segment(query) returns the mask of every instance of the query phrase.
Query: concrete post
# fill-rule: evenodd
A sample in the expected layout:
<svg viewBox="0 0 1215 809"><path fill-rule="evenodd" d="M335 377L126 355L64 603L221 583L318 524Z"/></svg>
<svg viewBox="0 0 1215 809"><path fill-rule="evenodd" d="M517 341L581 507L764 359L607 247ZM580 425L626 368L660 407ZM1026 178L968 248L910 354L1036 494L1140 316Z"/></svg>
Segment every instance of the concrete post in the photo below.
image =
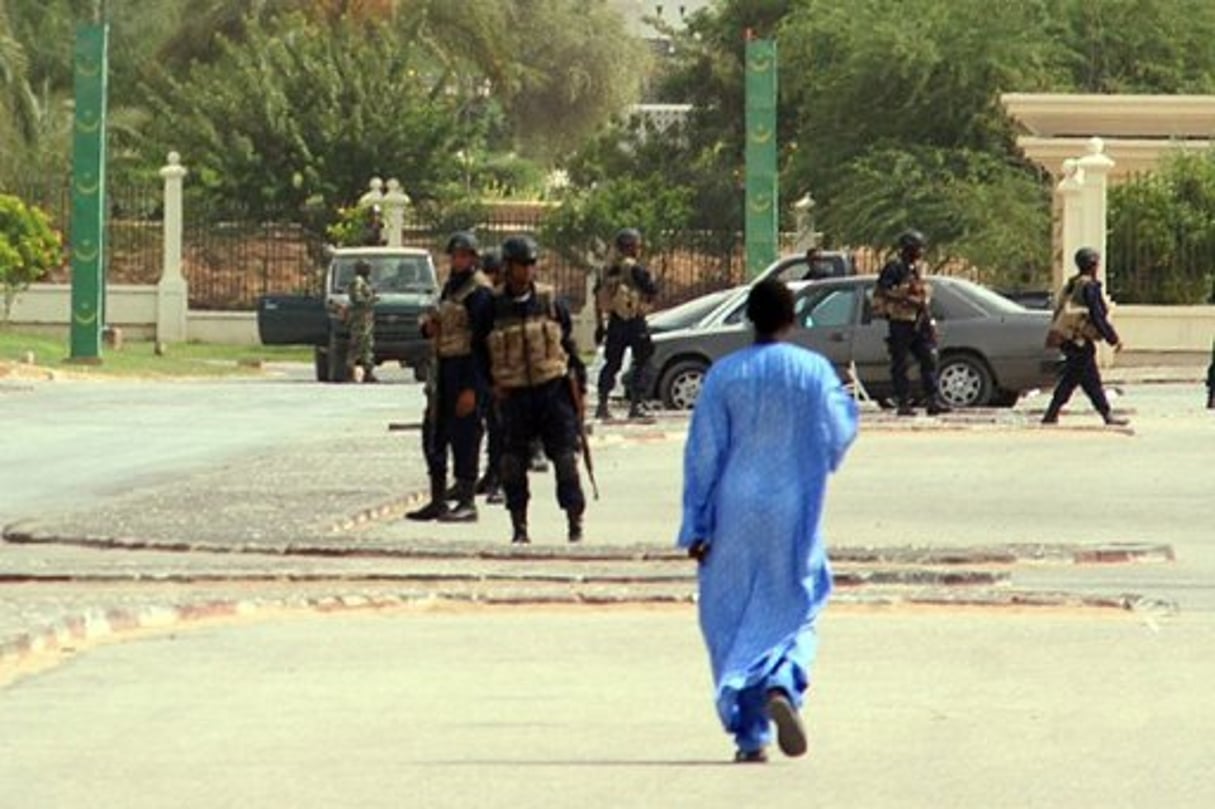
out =
<svg viewBox="0 0 1215 809"><path fill-rule="evenodd" d="M1056 185L1056 193L1061 202L1061 260L1058 265L1052 267L1052 291L1057 294L1064 282L1074 271L1074 256L1077 250L1085 246L1083 226L1083 193L1084 175L1077 160L1069 159L1063 162L1064 178Z"/></svg>
<svg viewBox="0 0 1215 809"><path fill-rule="evenodd" d="M404 216L406 207L411 203L411 199L402 189L400 182L395 179L389 179L387 183L387 191L382 196L387 230L387 246L400 247L403 243Z"/></svg>
<svg viewBox="0 0 1215 809"><path fill-rule="evenodd" d="M183 180L188 170L180 164L180 155L176 152L170 152L167 157L167 163L159 172L164 179L163 254L162 274L157 287L157 315L156 336L157 342L180 342L187 340L188 285L182 271L183 205L182 198Z"/></svg>
<svg viewBox="0 0 1215 809"><path fill-rule="evenodd" d="M369 190L362 195L358 202L359 207L367 207L376 204L381 203L383 199L383 181L378 177L373 177L369 183Z"/></svg>
<svg viewBox="0 0 1215 809"><path fill-rule="evenodd" d="M1108 224L1107 220L1108 198L1108 175L1116 164L1106 153L1102 138L1094 137L1089 140L1086 154L1077 161L1082 174L1082 236L1085 244L1097 250L1102 258L1097 275L1098 280L1105 281L1106 271ZM1097 355L1100 367L1110 367L1113 363L1114 355L1110 346L1100 342ZM1106 288L1105 293L1112 314L1114 306Z"/></svg>
<svg viewBox="0 0 1215 809"><path fill-rule="evenodd" d="M1081 175L1083 205L1081 230L1085 245L1097 250L1102 255L1102 263L1097 279L1104 281L1107 250L1107 193L1109 173L1115 165L1114 161L1105 154L1105 145L1101 138L1094 137L1088 141L1087 154L1077 161Z"/></svg>

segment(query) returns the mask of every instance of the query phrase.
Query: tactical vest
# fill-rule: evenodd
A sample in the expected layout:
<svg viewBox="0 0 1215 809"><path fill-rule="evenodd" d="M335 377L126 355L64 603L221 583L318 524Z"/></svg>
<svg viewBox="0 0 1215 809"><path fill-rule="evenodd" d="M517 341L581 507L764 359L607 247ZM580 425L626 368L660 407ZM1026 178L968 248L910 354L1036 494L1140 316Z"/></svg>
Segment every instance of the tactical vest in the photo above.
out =
<svg viewBox="0 0 1215 809"><path fill-rule="evenodd" d="M919 320L928 309L931 299L931 285L921 279L915 270L911 269L907 279L890 290L885 290L879 286L875 287L872 308L874 316L886 318L890 320L912 322Z"/></svg>
<svg viewBox="0 0 1215 809"><path fill-rule="evenodd" d="M1100 339L1100 332L1091 321L1087 304L1084 298L1085 289L1093 282L1093 278L1080 274L1067 283L1072 287L1069 294L1065 285L1060 302L1056 307L1049 331L1055 343L1093 341Z"/></svg>
<svg viewBox="0 0 1215 809"><path fill-rule="evenodd" d="M488 338L492 374L495 384L504 388L534 387L567 374L569 358L562 345L562 326L557 316L552 287L537 285L534 290L539 312L525 317L518 316L509 293L504 292L495 298L495 325Z"/></svg>
<svg viewBox="0 0 1215 809"><path fill-rule="evenodd" d="M601 286L597 294L597 304L600 310L626 320L647 314L649 307L645 297L635 284L633 269L636 265L636 260L629 258L618 264L613 265L607 269Z"/></svg>
<svg viewBox="0 0 1215 809"><path fill-rule="evenodd" d="M469 321L467 308L464 303L468 296L480 288L490 288L489 280L478 270L473 273L455 292L440 302L437 315L439 326L435 349L439 358L448 358L466 356L472 354L472 332Z"/></svg>

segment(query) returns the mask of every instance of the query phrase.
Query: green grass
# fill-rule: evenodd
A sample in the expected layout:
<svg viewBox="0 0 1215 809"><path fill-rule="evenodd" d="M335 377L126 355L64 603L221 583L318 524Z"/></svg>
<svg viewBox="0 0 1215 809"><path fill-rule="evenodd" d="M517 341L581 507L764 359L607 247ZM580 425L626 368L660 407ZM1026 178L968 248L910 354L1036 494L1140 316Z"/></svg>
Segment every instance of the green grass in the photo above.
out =
<svg viewBox="0 0 1215 809"><path fill-rule="evenodd" d="M120 351L103 347L101 362L95 365L68 361L69 344L67 339L27 333L0 327L0 362L23 362L27 353L32 353L38 366L94 376L187 377L209 377L259 374L258 362L312 362L312 348L298 346L243 346L197 343L169 344L163 356L156 355L153 341L125 341Z"/></svg>

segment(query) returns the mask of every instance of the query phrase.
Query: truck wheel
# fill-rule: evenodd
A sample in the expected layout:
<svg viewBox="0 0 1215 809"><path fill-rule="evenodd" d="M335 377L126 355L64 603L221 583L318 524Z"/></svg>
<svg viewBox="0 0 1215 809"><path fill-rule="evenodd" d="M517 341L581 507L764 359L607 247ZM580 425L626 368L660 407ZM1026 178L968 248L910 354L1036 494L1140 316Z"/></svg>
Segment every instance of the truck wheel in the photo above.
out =
<svg viewBox="0 0 1215 809"><path fill-rule="evenodd" d="M330 335L328 351L328 377L331 382L338 383L348 382L348 370L346 366L346 360L348 345L348 341L341 339L335 335Z"/></svg>
<svg viewBox="0 0 1215 809"><path fill-rule="evenodd" d="M314 367L316 380L319 382L329 382L328 348L318 347L314 348Z"/></svg>

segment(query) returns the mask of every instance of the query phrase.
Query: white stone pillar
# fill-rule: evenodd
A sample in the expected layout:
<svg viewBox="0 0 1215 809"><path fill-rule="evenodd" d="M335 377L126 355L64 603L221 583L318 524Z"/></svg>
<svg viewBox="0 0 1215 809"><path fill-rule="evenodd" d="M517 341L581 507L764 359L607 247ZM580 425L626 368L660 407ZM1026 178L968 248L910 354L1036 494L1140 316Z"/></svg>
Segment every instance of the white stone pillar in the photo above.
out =
<svg viewBox="0 0 1215 809"><path fill-rule="evenodd" d="M1057 294L1064 282L1074 271L1074 258L1076 251L1085 246L1083 224L1083 191L1084 175L1077 160L1069 159L1063 162L1063 179L1056 185L1056 193L1061 201L1061 223L1060 232L1062 257L1058 265L1052 266L1052 292Z"/></svg>
<svg viewBox="0 0 1215 809"><path fill-rule="evenodd" d="M1115 163L1106 153L1102 138L1094 137L1088 141L1087 154L1077 161L1080 169L1083 173L1081 194L1083 201L1082 232L1085 245L1096 249L1102 256L1096 278L1104 283L1106 276L1106 263L1108 255L1108 176ZM1103 342L1098 344L1097 359L1100 367L1111 367L1115 356L1110 346ZM1109 309L1112 315L1114 306L1106 288L1105 293Z"/></svg>
<svg viewBox="0 0 1215 809"><path fill-rule="evenodd" d="M188 286L182 271L183 204L182 199L183 180L188 170L180 164L180 155L176 152L170 152L167 157L167 164L159 171L164 180L163 233L163 258L162 275L157 286L157 310L156 341L161 342L181 342L187 340Z"/></svg>
<svg viewBox="0 0 1215 809"><path fill-rule="evenodd" d="M1105 274L1105 261L1107 254L1107 193L1109 173L1116 163L1105 154L1105 146L1102 139L1095 137L1088 141L1087 154L1077 161L1081 174L1082 200L1082 237L1085 245L1100 252L1102 262L1097 277L1104 282Z"/></svg>
<svg viewBox="0 0 1215 809"><path fill-rule="evenodd" d="M383 203L387 233L387 246L400 247L403 243L404 216L406 207L411 203L411 199L402 189L400 182L395 179L389 179L387 183L387 190L383 195Z"/></svg>
<svg viewBox="0 0 1215 809"><path fill-rule="evenodd" d="M383 189L383 181L378 177L373 177L369 183L369 190L362 195L358 202L359 207L368 207L374 204L378 204L382 202L384 194Z"/></svg>

